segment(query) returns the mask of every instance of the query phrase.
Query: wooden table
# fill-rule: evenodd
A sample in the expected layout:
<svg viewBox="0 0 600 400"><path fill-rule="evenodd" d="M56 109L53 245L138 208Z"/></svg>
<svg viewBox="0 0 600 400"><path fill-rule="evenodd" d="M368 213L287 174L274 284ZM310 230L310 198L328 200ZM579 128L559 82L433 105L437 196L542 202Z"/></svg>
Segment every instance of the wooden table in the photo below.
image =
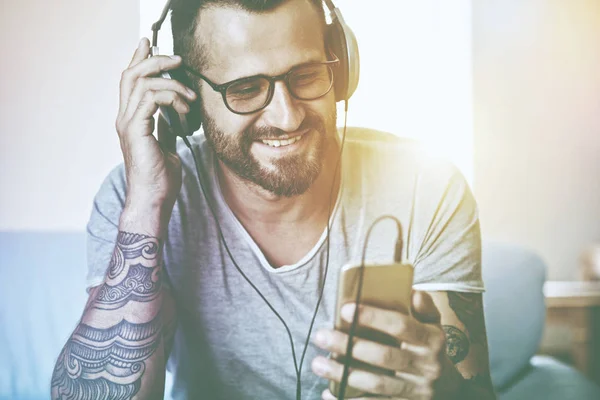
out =
<svg viewBox="0 0 600 400"><path fill-rule="evenodd" d="M572 359L575 367L592 379L600 384L600 281L547 281L544 286L544 292L547 310L546 327L559 326L568 326L571 332L572 343L570 347Z"/></svg>

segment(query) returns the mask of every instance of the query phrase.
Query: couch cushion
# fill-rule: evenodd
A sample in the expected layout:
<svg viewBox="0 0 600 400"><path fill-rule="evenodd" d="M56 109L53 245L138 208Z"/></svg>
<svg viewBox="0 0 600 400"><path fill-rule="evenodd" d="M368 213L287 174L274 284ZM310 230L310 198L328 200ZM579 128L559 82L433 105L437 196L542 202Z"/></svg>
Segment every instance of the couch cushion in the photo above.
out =
<svg viewBox="0 0 600 400"><path fill-rule="evenodd" d="M569 399L584 400L596 400L600 399L600 387L593 383L572 367L563 364L550 357L544 356L536 356L531 359L531 364L526 367L519 376L516 377L506 391L498 393L498 400L544 399L545 400L565 400Z"/></svg>
<svg viewBox="0 0 600 400"><path fill-rule="evenodd" d="M541 339L545 316L545 307L543 293L546 267L541 258L531 251L514 245L490 242L484 242L482 250L482 270L486 291L484 295L484 302L490 357L491 374L495 387L502 388L524 368L537 350Z"/></svg>
<svg viewBox="0 0 600 400"><path fill-rule="evenodd" d="M49 399L50 381L54 363L64 344L77 323L87 299L85 288L86 262L84 233L30 232L0 232L0 344L0 398L13 400L26 399Z"/></svg>

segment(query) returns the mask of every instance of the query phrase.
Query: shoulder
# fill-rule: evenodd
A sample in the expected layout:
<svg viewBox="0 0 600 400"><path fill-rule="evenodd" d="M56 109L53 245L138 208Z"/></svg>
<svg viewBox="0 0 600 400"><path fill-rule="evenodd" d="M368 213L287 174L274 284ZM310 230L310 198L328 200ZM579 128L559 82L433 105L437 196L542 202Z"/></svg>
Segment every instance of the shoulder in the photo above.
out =
<svg viewBox="0 0 600 400"><path fill-rule="evenodd" d="M404 137L388 132L365 128L353 127L348 127L345 140L344 161L344 167L351 176L362 175L375 185L384 185L397 184L405 187L410 183L412 190L443 191L450 185L463 186L467 182L458 168L446 158L434 154L418 140Z"/></svg>

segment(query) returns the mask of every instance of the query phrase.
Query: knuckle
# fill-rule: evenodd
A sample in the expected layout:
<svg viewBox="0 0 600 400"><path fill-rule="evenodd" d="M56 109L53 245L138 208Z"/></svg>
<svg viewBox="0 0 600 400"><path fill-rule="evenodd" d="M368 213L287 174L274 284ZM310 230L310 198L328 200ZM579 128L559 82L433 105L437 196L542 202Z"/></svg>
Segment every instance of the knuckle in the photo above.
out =
<svg viewBox="0 0 600 400"><path fill-rule="evenodd" d="M377 377L371 380L368 390L373 393L378 394L386 393L385 392L386 388L386 384L384 379L380 376Z"/></svg>
<svg viewBox="0 0 600 400"><path fill-rule="evenodd" d="M440 334L434 335L432 337L432 347L433 351L437 354L441 352L445 349L446 345L446 342L445 337L443 333L438 333Z"/></svg>
<svg viewBox="0 0 600 400"><path fill-rule="evenodd" d="M358 311L360 313L359 316L362 323L367 325L372 323L374 318L373 314L371 310L360 307Z"/></svg>
<svg viewBox="0 0 600 400"><path fill-rule="evenodd" d="M134 91L138 90L142 90L148 87L148 78L144 77L139 77L136 81L134 87Z"/></svg>
<svg viewBox="0 0 600 400"><path fill-rule="evenodd" d="M395 360L395 355L394 350L390 347L386 347L380 351L379 357L379 361L384 365L391 365Z"/></svg>
<svg viewBox="0 0 600 400"><path fill-rule="evenodd" d="M407 321L405 318L398 318L395 323L395 333L398 337L399 336L407 332L409 328Z"/></svg>
<svg viewBox="0 0 600 400"><path fill-rule="evenodd" d="M169 67L174 63L178 61L178 59L170 56L162 56L158 61L162 68L163 67Z"/></svg>
<svg viewBox="0 0 600 400"><path fill-rule="evenodd" d="M130 79L132 71L131 73L131 71L128 67L127 69L123 70L121 74L121 81L126 81Z"/></svg>
<svg viewBox="0 0 600 400"><path fill-rule="evenodd" d="M155 101L157 97L157 93L153 90L147 90L144 94L140 102L140 104L144 102L155 102Z"/></svg>
<svg viewBox="0 0 600 400"><path fill-rule="evenodd" d="M435 361L431 363L425 368L424 375L425 379L426 378L428 385L429 386L430 386L441 377L442 370L440 362Z"/></svg>
<svg viewBox="0 0 600 400"><path fill-rule="evenodd" d="M121 135L122 131L122 123L120 118L118 118L115 122L115 128L118 134Z"/></svg>

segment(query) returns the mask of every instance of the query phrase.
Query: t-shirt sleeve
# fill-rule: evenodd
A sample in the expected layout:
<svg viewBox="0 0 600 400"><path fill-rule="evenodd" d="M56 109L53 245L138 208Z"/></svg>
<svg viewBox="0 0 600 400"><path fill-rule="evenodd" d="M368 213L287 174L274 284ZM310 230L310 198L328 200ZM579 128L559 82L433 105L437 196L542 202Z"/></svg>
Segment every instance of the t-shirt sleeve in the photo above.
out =
<svg viewBox="0 0 600 400"><path fill-rule="evenodd" d="M102 283L113 253L118 233L119 219L125 203L126 189L125 167L121 164L112 170L104 180L94 198L91 214L86 228L87 252L87 260L88 270L86 284L88 290L92 287Z"/></svg>
<svg viewBox="0 0 600 400"><path fill-rule="evenodd" d="M419 290L436 291L484 292L484 287L481 274L481 238L477 204L465 178L455 166L446 162L436 162L428 165L416 179L410 227L408 249L410 260L415 267L414 288Z"/></svg>

